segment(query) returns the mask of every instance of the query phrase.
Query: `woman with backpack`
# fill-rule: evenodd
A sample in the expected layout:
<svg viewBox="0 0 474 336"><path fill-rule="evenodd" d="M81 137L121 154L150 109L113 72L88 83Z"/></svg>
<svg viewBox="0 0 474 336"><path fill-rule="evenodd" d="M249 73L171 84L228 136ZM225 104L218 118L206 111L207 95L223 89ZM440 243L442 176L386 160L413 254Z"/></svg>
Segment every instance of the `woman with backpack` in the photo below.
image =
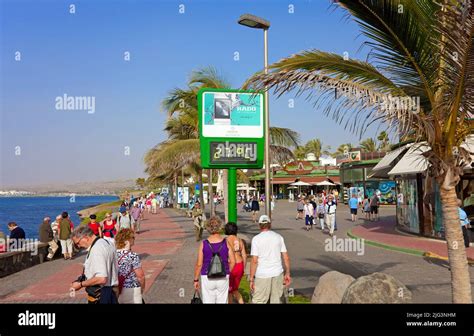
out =
<svg viewBox="0 0 474 336"><path fill-rule="evenodd" d="M235 263L233 248L226 239L221 236L220 232L222 228L222 222L219 217L215 216L210 218L206 225L206 228L210 235L208 239L200 243L198 250L198 256L195 267L194 282L194 287L197 292L201 288L202 303L228 303L229 281L229 273L233 270Z"/></svg>
<svg viewBox="0 0 474 336"><path fill-rule="evenodd" d="M143 292L145 288L145 275L138 254L131 250L135 240L135 235L132 229L122 229L117 234L115 238L115 243L117 250L118 275L119 281L119 295L118 300L120 304L127 303L143 303Z"/></svg>

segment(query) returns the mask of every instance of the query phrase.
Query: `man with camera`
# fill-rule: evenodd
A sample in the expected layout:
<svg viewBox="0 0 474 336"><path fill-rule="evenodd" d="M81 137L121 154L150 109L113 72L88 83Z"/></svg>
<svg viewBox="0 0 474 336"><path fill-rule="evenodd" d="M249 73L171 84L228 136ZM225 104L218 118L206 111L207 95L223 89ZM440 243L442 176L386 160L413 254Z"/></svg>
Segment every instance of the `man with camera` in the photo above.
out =
<svg viewBox="0 0 474 336"><path fill-rule="evenodd" d="M72 283L72 288L77 291L84 287L88 296L88 303L93 304L111 304L118 303L117 299L118 295L118 273L115 246L107 240L96 236L89 226L80 226L75 229L71 236L73 242L79 249L84 248L88 249L88 253L84 265L83 274L77 280Z"/></svg>

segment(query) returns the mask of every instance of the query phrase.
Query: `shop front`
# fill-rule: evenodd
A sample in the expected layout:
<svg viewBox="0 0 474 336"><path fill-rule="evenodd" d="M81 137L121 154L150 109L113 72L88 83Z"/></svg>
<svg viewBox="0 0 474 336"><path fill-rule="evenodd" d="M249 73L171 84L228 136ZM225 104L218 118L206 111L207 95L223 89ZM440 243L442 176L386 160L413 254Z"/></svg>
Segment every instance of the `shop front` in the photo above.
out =
<svg viewBox="0 0 474 336"><path fill-rule="evenodd" d="M323 189L339 189L339 168L332 166L321 166L318 161L294 161L289 163L283 168L273 171L271 179L274 194L279 199L296 199L299 193L314 194ZM262 193L264 189L265 174L255 174L249 178ZM318 186L318 183L328 181L334 185L328 187L324 187ZM290 185L299 181L309 185L298 187Z"/></svg>
<svg viewBox="0 0 474 336"><path fill-rule="evenodd" d="M396 200L395 181L384 178L371 177L372 170L381 159L373 159L371 160L364 160L353 162L342 163L340 169L341 181L344 191L342 195L344 203L347 203L348 198L353 194L358 196L360 203L365 196L370 198L376 193L379 197L382 204L395 204Z"/></svg>
<svg viewBox="0 0 474 336"><path fill-rule="evenodd" d="M372 176L384 178L388 177L396 183L396 216L397 228L407 232L435 238L444 238L444 229L442 219L442 211L439 186L434 178L427 176L428 162L422 154L430 149L426 144L420 143L399 144L390 153L373 168ZM462 201L463 206L471 220L474 220L474 175L470 166L465 169L460 182L456 189L458 196Z"/></svg>

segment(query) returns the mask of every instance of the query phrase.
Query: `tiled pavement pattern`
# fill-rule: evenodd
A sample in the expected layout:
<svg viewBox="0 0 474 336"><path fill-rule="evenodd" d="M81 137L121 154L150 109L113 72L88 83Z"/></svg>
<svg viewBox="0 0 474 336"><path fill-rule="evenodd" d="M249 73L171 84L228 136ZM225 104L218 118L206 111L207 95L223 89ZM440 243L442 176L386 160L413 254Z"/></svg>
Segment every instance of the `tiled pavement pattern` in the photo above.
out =
<svg viewBox="0 0 474 336"><path fill-rule="evenodd" d="M273 217L273 229L283 235L290 254L293 283L291 287L298 293L311 296L319 277L327 271L334 270L357 277L374 272L385 272L397 278L411 290L415 303L451 303L450 276L447 262L374 247L366 244L363 251L328 251L326 240L330 237L316 228L308 232L303 229L305 223L301 220L295 221L296 204L282 200L277 202ZM193 294L193 274L198 244L195 240L192 221L177 210L165 209L157 215L149 215L142 225L142 232L138 237L135 249L141 256L147 275L147 289L145 293L145 302L150 303L189 303ZM85 302L84 296L69 297L68 287L70 282L80 274L83 255L72 261L57 260L39 265L4 278L0 279L0 302ZM347 232L358 224L367 225L362 218L355 224L350 221L350 215L347 206L341 204L338 208L336 238L348 238ZM242 212L239 205L239 230L250 238L258 232L258 226L252 223L248 213ZM381 207L380 223L393 223L395 212L394 207ZM474 273L470 267L474 285ZM217 210L223 210L221 205ZM398 240L405 238L401 235Z"/></svg>
<svg viewBox="0 0 474 336"><path fill-rule="evenodd" d="M58 260L41 264L1 279L0 280L0 302L5 303L21 302L26 303L30 302L65 303L86 303L86 297L83 290L76 293L69 291L70 283L82 273L82 264L85 258L85 253L83 252L72 261ZM133 250L140 255L147 281L145 291L146 296L154 284L156 279L166 266L170 256L178 252L183 243L184 232L179 225L173 222L162 210L158 215L147 215L141 226L141 232L137 237Z"/></svg>
<svg viewBox="0 0 474 336"><path fill-rule="evenodd" d="M378 222L368 222L364 224L356 226L352 231L355 236L369 240L397 247L412 249L427 252L431 252L439 256L446 258L448 257L447 246L446 242L442 240L428 239L399 233L395 229L394 216ZM466 249L467 258L474 259L474 248L471 248Z"/></svg>

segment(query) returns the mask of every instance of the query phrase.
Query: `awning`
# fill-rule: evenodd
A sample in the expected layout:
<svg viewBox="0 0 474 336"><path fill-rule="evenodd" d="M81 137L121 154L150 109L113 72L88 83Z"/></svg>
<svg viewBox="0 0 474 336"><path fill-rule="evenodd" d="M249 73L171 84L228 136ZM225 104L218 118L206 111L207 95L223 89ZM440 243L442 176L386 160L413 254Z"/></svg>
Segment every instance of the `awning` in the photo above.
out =
<svg viewBox="0 0 474 336"><path fill-rule="evenodd" d="M388 173L388 175L401 175L421 173L425 171L428 168L429 164L427 160L422 154L430 150L430 147L424 143L416 143L412 144L406 153L398 162Z"/></svg>
<svg viewBox="0 0 474 336"><path fill-rule="evenodd" d="M394 161L401 155L407 151L411 144L407 144L387 153L377 164L372 170L368 178L388 178L388 173L395 165Z"/></svg>
<svg viewBox="0 0 474 336"><path fill-rule="evenodd" d="M474 154L474 135L471 135L467 137L466 140L461 146L462 147L468 151ZM469 164L463 169L469 169L473 167L471 166L473 165ZM471 155L471 159L474 164L474 155L472 154Z"/></svg>

